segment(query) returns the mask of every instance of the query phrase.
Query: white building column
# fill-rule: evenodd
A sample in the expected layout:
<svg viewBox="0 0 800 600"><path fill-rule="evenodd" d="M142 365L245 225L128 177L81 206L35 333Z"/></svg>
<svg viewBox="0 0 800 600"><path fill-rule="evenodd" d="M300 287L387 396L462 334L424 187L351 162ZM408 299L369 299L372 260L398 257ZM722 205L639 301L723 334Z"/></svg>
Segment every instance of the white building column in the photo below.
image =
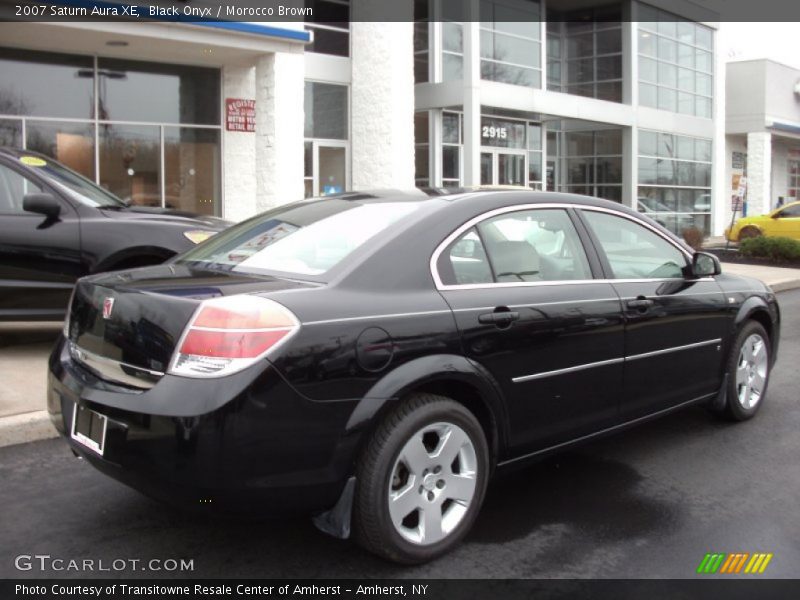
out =
<svg viewBox="0 0 800 600"><path fill-rule="evenodd" d="M752 132L747 134L747 205L748 215L757 215L769 212L771 206L772 138L771 134L766 132Z"/></svg>
<svg viewBox="0 0 800 600"><path fill-rule="evenodd" d="M410 189L414 187L414 86L413 63L413 27L410 2L408 20L404 22L379 22L379 14L367 22L360 20L368 17L370 10L380 12L380 2L370 6L368 0L355 0L353 9L359 20L351 22L351 51L352 77L350 115L352 190L381 188Z"/></svg>
<svg viewBox="0 0 800 600"><path fill-rule="evenodd" d="M240 221L250 217L257 213L256 196L256 175L255 134L251 132L227 131L223 125L223 152L224 184L222 217L234 221ZM251 64L246 65L228 66L223 67L223 98L255 99L255 67Z"/></svg>
<svg viewBox="0 0 800 600"><path fill-rule="evenodd" d="M481 138L481 125L480 62L480 22L475 20L463 23L464 40L463 93L463 186L481 186L480 158ZM473 0L471 3L472 15L478 15L477 5Z"/></svg>
<svg viewBox="0 0 800 600"><path fill-rule="evenodd" d="M281 52L265 55L257 58L255 72L256 104L255 159L256 207L259 212L283 204L303 198L304 153L303 148L304 122L304 56L299 52Z"/></svg>

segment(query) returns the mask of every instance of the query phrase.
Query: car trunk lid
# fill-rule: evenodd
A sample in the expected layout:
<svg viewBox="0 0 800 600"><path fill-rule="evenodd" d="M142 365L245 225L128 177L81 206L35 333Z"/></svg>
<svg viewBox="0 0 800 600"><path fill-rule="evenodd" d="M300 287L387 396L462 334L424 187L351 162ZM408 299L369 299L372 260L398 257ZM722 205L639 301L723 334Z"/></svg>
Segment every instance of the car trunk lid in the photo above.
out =
<svg viewBox="0 0 800 600"><path fill-rule="evenodd" d="M157 378L166 371L183 332L199 304L206 299L236 294L267 294L274 291L315 287L311 284L272 277L198 270L172 264L100 275L80 280L76 286L68 320L68 336L74 351L72 355L105 378L133 386L137 377L142 379L142 387L149 387L144 380ZM115 366L135 379L115 375L109 365Z"/></svg>

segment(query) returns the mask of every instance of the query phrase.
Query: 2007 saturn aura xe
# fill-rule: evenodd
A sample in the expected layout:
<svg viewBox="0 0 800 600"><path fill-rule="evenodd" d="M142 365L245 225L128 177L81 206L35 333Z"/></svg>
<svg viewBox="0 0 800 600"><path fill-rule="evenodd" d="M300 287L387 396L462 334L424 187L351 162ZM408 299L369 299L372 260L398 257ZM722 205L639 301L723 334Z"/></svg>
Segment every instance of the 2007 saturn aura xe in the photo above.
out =
<svg viewBox="0 0 800 600"><path fill-rule="evenodd" d="M309 511L322 529L342 537L352 534L366 549L398 562L415 563L438 557L459 542L473 525L493 471L692 404L702 404L736 421L750 419L763 403L778 348L780 317L775 295L759 281L721 273L715 256L694 252L654 221L619 204L580 196L529 191L487 190L447 194L355 193L288 204L247 220L162 265L84 277L75 288L63 336L49 360L49 412L73 450L103 472L154 497L195 506L272 514L285 509Z"/></svg>

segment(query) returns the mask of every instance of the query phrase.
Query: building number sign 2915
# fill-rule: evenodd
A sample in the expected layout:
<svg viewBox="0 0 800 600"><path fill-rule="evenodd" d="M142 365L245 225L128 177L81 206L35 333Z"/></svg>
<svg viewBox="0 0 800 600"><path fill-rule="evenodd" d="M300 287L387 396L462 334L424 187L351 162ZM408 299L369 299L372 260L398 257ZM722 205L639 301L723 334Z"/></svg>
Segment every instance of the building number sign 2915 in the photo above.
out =
<svg viewBox="0 0 800 600"><path fill-rule="evenodd" d="M482 126L482 138L501 139L507 139L507 127Z"/></svg>

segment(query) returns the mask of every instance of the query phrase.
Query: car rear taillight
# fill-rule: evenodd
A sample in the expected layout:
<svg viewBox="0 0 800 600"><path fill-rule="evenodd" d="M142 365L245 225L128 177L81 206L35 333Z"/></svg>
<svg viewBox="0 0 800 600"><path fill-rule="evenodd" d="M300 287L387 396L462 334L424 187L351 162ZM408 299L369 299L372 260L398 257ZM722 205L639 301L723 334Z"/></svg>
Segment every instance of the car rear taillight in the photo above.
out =
<svg viewBox="0 0 800 600"><path fill-rule="evenodd" d="M182 336L172 360L169 372L175 375L194 377L220 377L237 372L255 363L284 343L299 330L300 324L294 314L281 304L262 297L247 295L236 295L206 300L200 305Z"/></svg>

